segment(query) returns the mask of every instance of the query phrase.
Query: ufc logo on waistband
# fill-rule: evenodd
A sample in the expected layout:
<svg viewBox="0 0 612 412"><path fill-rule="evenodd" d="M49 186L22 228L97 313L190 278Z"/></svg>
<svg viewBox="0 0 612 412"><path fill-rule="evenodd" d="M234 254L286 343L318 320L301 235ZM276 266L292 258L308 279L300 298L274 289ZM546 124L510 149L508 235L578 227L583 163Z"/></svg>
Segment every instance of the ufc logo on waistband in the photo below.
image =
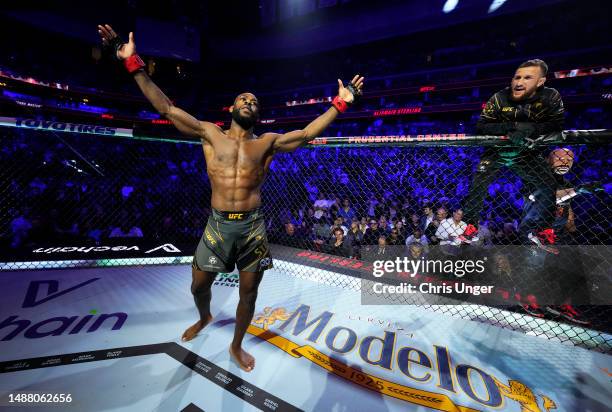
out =
<svg viewBox="0 0 612 412"><path fill-rule="evenodd" d="M238 220L243 218L243 213L231 213L229 214L228 215L228 219L234 220Z"/></svg>

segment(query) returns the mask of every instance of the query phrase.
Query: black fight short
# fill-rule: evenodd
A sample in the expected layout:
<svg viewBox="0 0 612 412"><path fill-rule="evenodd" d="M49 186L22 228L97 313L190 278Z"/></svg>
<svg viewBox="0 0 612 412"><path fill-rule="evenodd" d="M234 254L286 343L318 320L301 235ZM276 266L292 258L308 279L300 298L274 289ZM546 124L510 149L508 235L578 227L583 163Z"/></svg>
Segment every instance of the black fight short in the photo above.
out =
<svg viewBox="0 0 612 412"><path fill-rule="evenodd" d="M215 272L232 272L237 264L239 271L260 272L273 267L272 260L267 239L263 214L258 208L250 211L224 212L213 209L195 253L192 264L193 268L200 271Z"/></svg>

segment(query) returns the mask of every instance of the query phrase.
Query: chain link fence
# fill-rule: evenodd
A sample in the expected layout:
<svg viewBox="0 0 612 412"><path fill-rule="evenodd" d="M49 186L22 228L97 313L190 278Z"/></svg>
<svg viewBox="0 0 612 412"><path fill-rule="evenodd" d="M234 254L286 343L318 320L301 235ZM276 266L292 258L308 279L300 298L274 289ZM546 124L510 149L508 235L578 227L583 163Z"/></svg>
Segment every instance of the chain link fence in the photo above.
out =
<svg viewBox="0 0 612 412"><path fill-rule="evenodd" d="M610 224L610 146L606 143L573 144L566 146L551 145L511 152L508 146L477 145L468 141L451 140L435 143L435 139L426 143L418 141L402 146L368 144L362 140L340 146L316 143L292 153L276 155L263 188L263 208L276 268L292 276L311 278L325 272L323 283L361 290L363 304L415 304L453 316L477 320L605 352L611 351ZM154 141L2 127L0 158L0 226L3 270L122 264L188 263L201 236L210 211L210 189L200 144L186 142ZM494 293L464 293L466 288L492 285ZM379 262L403 264L385 268Z"/></svg>

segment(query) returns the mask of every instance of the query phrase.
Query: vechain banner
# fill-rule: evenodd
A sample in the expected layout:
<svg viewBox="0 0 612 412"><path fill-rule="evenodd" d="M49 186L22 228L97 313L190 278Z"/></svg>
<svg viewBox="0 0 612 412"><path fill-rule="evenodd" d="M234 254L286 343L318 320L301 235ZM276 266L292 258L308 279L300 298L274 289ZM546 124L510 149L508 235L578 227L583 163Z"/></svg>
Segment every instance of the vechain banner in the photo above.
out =
<svg viewBox="0 0 612 412"><path fill-rule="evenodd" d="M0 126L4 126L31 129L45 131L66 132L125 137L133 137L133 129L120 128L97 125L93 125L65 122L41 119L22 118L0 117Z"/></svg>
<svg viewBox="0 0 612 412"><path fill-rule="evenodd" d="M115 259L136 258L172 257L177 257L193 255L196 243L187 244L181 243L166 243L159 241L144 240L136 238L126 238L120 239L114 238L96 245L50 244L17 250L0 252L0 261L5 262L40 261L81 260Z"/></svg>

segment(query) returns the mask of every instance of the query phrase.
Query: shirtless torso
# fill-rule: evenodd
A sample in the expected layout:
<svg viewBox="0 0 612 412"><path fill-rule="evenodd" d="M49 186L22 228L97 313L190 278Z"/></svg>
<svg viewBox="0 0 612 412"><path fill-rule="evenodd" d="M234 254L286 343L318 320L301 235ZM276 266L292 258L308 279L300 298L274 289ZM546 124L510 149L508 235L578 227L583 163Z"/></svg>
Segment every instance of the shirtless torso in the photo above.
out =
<svg viewBox="0 0 612 412"><path fill-rule="evenodd" d="M212 194L211 204L213 208L222 211L246 211L261 207L261 187L264 181L273 157L273 136L266 134L248 139L238 139L228 135L226 131L219 130L213 132L211 143L203 142L203 149L207 167L207 172L211 182Z"/></svg>

